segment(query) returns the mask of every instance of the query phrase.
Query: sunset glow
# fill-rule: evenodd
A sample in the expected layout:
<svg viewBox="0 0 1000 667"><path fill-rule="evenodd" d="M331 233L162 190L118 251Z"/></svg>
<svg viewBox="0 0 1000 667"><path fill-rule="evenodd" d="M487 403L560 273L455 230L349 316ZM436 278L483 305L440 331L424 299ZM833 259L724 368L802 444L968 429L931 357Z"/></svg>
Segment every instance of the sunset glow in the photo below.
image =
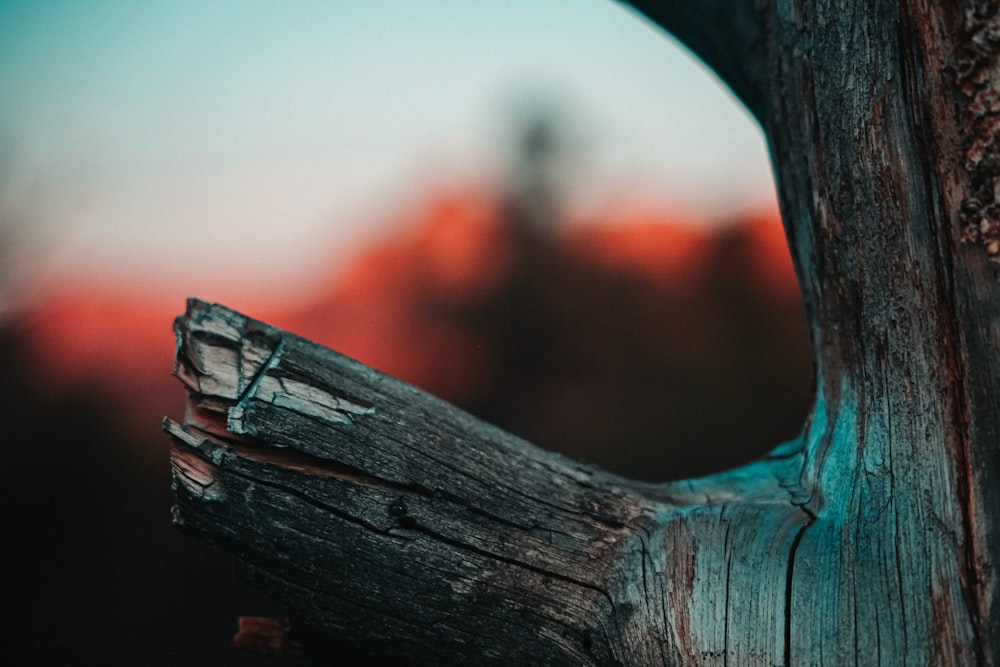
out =
<svg viewBox="0 0 1000 667"><path fill-rule="evenodd" d="M445 397L472 396L490 381L490 347L477 334L439 314L449 310L474 308L499 296L512 279L525 244L501 217L499 201L487 192L467 189L438 192L412 208L411 220L400 221L399 232L373 245L344 270L305 291L309 299L288 299L284 304L248 298L236 306L254 317L288 329ZM135 420L153 420L182 393L170 377L173 349L171 321L183 308L183 298L161 282L144 295L135 284L124 290L84 278L38 302L28 319L40 374L56 387L89 384L120 397ZM670 214L650 212L642 216L564 228L543 245L552 244L553 257L573 257L609 275L630 275L669 294L699 295L711 258L727 229L686 225ZM795 278L777 215L765 212L737 225L748 238L746 250L758 291L796 298ZM672 335L695 346L700 336L696 318ZM552 280L561 280L554 265Z"/></svg>

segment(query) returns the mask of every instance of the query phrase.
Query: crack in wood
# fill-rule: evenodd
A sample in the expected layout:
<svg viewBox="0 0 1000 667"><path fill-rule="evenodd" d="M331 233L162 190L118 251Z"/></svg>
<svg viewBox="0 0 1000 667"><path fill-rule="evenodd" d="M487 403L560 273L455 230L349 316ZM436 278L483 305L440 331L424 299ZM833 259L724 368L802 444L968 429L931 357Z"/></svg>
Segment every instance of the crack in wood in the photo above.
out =
<svg viewBox="0 0 1000 667"><path fill-rule="evenodd" d="M784 647L784 667L792 667L795 663L791 662L792 644L793 600L793 593L795 561L799 546L805 533L818 519L806 506L796 506L806 515L807 521L797 532L789 550L786 572L785 590L784 633L785 638Z"/></svg>
<svg viewBox="0 0 1000 667"><path fill-rule="evenodd" d="M276 367L284 351L285 345L285 338L281 337L273 350L265 362L259 369L251 381L244 390L237 400L233 410L238 410L242 413L251 398L253 398L265 377L272 369ZM241 372L241 377L244 363L237 365Z"/></svg>

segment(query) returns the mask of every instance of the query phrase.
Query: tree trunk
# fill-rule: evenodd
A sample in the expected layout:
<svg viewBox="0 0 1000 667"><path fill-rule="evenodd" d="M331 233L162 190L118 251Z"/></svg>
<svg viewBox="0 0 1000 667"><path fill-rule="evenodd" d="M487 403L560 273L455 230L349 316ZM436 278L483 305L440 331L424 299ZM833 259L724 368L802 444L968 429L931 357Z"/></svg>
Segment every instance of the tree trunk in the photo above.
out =
<svg viewBox="0 0 1000 667"><path fill-rule="evenodd" d="M290 605L293 634L307 651L365 650L425 664L695 664L780 665L868 663L958 665L1000 663L1000 600L995 571L1000 548L1000 139L1000 7L995 0L835 2L827 0L635 0L633 4L700 54L758 118L771 147L784 223L807 307L816 365L815 407L800 437L752 465L708 478L656 486L630 482L532 447L406 385L300 339L215 306L193 301L179 324L178 374L192 391L185 425L166 425L175 440L176 522L197 536L232 550L247 578Z"/></svg>

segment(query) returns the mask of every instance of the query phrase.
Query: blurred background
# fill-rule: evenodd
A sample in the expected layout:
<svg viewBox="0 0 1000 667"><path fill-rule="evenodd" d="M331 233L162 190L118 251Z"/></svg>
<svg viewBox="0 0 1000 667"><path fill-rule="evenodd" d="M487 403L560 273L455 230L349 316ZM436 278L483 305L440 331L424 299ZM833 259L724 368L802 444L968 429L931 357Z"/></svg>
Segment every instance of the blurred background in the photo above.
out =
<svg viewBox="0 0 1000 667"><path fill-rule="evenodd" d="M809 408L811 371L802 308L775 204L766 148L756 125L714 77L653 25L613 0L425 0L419 3L352 0L317 2L0 0L0 436L8 474L3 491L9 529L4 638L7 651L77 663L84 656L131 664L256 664L263 659L228 649L238 615L281 615L281 607L235 580L229 558L173 530L167 440L159 430L163 415L180 418L184 390L172 376L173 320L189 295L218 302L315 340L424 388L535 443L629 476L658 481L707 474L748 461L797 434Z"/></svg>

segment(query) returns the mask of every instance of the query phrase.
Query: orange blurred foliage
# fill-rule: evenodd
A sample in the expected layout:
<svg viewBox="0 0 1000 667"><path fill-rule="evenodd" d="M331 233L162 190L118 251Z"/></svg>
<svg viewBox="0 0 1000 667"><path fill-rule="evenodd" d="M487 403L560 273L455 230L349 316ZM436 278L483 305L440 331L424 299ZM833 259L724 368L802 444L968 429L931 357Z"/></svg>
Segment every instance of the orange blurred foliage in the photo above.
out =
<svg viewBox="0 0 1000 667"><path fill-rule="evenodd" d="M729 342L735 328L757 326L742 314L727 315L727 301L736 292L750 294L762 316L784 326L801 315L795 278L777 213L765 213L721 229L683 225L656 211L548 234L512 223L503 203L480 191L445 192L419 205L397 234L364 254L311 303L279 310L270 305L246 314L298 333L441 396L542 444L601 461L601 443L650 438L628 422L647 420L650 429L675 428L656 405L687 397L655 385L686 378L695 383L735 369L741 356L760 353ZM84 386L107 394L130 433L149 433L162 414L179 408L182 390L170 376L174 341L170 324L184 304L152 296L92 286L83 281L37 305L27 322L41 384L51 387ZM791 344L779 334L771 363L781 365L782 353L799 365L806 358L804 340ZM767 334L754 334L755 345L768 344Z"/></svg>

